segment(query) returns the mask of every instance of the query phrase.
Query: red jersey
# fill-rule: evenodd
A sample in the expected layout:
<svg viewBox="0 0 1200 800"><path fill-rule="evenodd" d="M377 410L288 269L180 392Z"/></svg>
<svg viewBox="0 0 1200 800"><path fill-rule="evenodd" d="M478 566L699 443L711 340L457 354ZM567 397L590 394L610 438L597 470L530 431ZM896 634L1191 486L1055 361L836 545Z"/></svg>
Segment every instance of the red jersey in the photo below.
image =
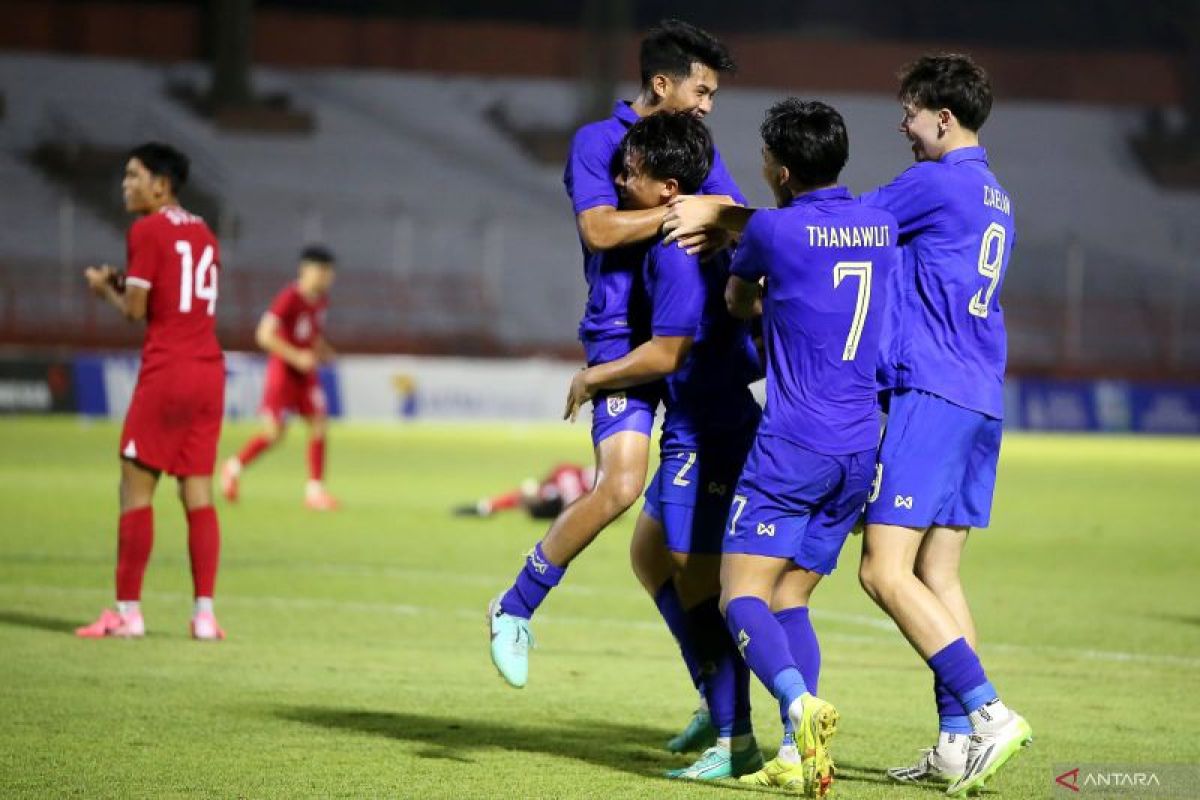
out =
<svg viewBox="0 0 1200 800"><path fill-rule="evenodd" d="M218 292L219 250L216 238L201 218L175 205L137 219L127 233L127 284L148 289L147 327L142 350L142 375L181 362L222 360L222 352L215 333L215 315Z"/></svg>
<svg viewBox="0 0 1200 800"><path fill-rule="evenodd" d="M284 340L294 347L302 349L311 349L323 334L328 298L324 295L313 301L309 301L299 290L294 282L281 290L272 303L268 312L279 321L279 331Z"/></svg>

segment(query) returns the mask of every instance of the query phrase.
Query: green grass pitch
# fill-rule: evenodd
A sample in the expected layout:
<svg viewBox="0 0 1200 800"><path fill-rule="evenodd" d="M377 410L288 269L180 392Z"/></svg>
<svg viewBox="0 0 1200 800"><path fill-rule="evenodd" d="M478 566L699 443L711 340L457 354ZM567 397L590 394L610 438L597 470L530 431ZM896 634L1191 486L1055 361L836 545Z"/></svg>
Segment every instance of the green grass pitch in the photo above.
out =
<svg viewBox="0 0 1200 800"><path fill-rule="evenodd" d="M157 498L156 539L143 604L150 633L144 641L78 641L69 633L110 601L116 534L117 426L69 420L8 419L0 428L0 797L505 797L709 797L741 791L734 785L675 784L658 776L685 760L660 748L687 718L695 700L673 644L628 569L629 513L575 564L536 620L530 687L512 691L495 674L487 654L484 611L488 598L507 585L544 526L515 515L491 520L455 520L447 509L539 473L557 460L588 458L583 426L335 426L330 437L330 486L345 504L337 514L317 515L300 507L305 464L302 429L246 473L240 506L220 508L224 545L216 608L230 639L214 645L187 639L190 593L183 520L170 485ZM1030 718L1037 740L987 790L993 797L1046 797L1053 786L1052 765L1106 762L1200 763L1197 675L1200 668L1200 441L1012 435L1006 440L992 530L974 535L965 569L990 675L1009 703ZM814 596L814 614L824 651L822 691L843 713L836 749L839 798L933 798L936 789L887 786L881 772L929 743L934 726L929 672L856 584L859 541L852 538L835 575ZM765 749L776 743L778 724L771 698L755 685L755 720ZM251 428L232 424L223 439L223 456L239 446Z"/></svg>

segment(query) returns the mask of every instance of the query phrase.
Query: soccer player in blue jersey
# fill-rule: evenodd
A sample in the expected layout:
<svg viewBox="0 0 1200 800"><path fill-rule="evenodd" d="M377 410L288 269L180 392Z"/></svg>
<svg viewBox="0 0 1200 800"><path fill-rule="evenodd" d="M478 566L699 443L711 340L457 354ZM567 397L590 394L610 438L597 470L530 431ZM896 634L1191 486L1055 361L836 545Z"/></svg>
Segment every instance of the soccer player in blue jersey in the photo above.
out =
<svg viewBox="0 0 1200 800"><path fill-rule="evenodd" d="M890 770L891 777L904 782L932 778L950 781L948 794L960 796L982 785L1033 737L1029 723L1001 703L975 652L975 626L957 571L970 528L988 526L1002 431L1006 334L999 296L1014 240L1012 201L992 172L977 134L991 112L992 96L988 75L966 55L933 55L921 58L903 70L899 95L904 115L899 129L911 144L916 163L889 184L861 197L863 204L888 210L898 219L904 260L887 324L879 378L888 419L880 451L877 484L868 507L860 579L867 592L893 619L933 671L940 722L939 742L914 765Z"/></svg>
<svg viewBox="0 0 1200 800"><path fill-rule="evenodd" d="M889 280L899 263L895 220L888 212L859 204L836 182L848 156L848 137L841 115L828 105L791 98L771 106L762 125L764 176L780 207L755 211L745 224L727 288L728 307L735 316L750 317L761 306L767 355L767 400L763 419L734 494L723 550L721 601L729 629L749 666L780 703L781 716L791 723L778 754L760 771L741 779L747 783L785 787L814 798L826 795L835 772L828 748L839 718L834 706L816 697L803 672L806 646L791 639L777 615L779 609L805 608L818 582L835 568L838 556L868 497L872 481L880 426L874 377Z"/></svg>
<svg viewBox="0 0 1200 800"><path fill-rule="evenodd" d="M669 20L648 33L640 52L642 88L635 101L617 103L610 118L583 126L574 136L563 179L575 211L589 293L579 333L590 366L620 359L640 343L630 322L630 301L639 262L624 251L657 236L666 208L620 209L615 182L619 144L628 129L641 118L660 111L685 111L701 118L711 110L721 75L735 66L726 48L708 33L682 22ZM563 511L529 555L511 588L493 601L489 610L492 661L509 685L523 687L528 679L529 620L547 595L561 580L569 563L608 525L636 501L645 484L651 428L662 385L653 384L598 395L593 401L592 435L597 469L596 488ZM656 603L696 676L684 613L670 581L669 558L655 539L661 543L661 531L642 525L635 534L635 550L644 536L644 550L658 556L662 577L655 594ZM715 152L711 168L697 191L730 202L745 202ZM721 244L716 236L707 246Z"/></svg>
<svg viewBox="0 0 1200 800"><path fill-rule="evenodd" d="M724 253L702 261L696 256L654 240L632 251L640 260L640 283L649 307L630 317L636 328L649 328L649 339L622 358L591 367L575 375L568 398L568 415L598 393L629 388L663 378L665 411L660 446L660 466L648 490L638 529L660 528L672 557L674 578L717 739L692 765L669 772L668 777L707 780L751 774L762 766L761 754L751 733L748 671L724 625L718 604L721 540L735 484L762 413L748 386L762 373L748 324L731 318L723 300L730 258ZM629 130L621 144L623 171L618 180L624 209L664 207L673 197L698 185L712 157L711 139L702 122L687 114L661 113L642 119Z"/></svg>

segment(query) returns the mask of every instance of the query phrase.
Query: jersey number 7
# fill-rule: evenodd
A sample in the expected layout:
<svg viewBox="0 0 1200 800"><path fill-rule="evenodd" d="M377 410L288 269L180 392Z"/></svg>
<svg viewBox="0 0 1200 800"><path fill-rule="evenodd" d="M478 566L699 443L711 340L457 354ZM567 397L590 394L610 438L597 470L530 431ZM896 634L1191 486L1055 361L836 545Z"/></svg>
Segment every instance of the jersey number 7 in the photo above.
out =
<svg viewBox="0 0 1200 800"><path fill-rule="evenodd" d="M871 286L872 262L839 262L833 267L834 288L838 288L844 279L850 277L859 278L856 306L843 353L843 361L854 361L863 331L871 299Z"/></svg>

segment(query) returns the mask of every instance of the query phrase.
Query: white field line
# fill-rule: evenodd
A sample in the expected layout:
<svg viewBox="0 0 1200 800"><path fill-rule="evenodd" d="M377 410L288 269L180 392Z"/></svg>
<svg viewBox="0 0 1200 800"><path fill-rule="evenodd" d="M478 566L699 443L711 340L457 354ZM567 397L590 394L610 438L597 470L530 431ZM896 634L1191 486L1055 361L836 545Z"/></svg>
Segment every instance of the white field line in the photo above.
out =
<svg viewBox="0 0 1200 800"><path fill-rule="evenodd" d="M266 607L282 610L326 609L340 611L385 614L405 616L428 615L437 616L447 612L434 608L405 604L352 601L323 598L233 595L221 597L220 604L238 607ZM1168 654L1144 653L1050 646L986 642L983 648L1018 655L1050 655L1077 660L1179 666L1193 668L1200 667L1200 658ZM863 615L814 608L814 616L863 626L882 633L869 635L831 632L820 634L825 639L879 644L902 641L889 621ZM663 624L655 620L628 621L567 615L547 614L538 617L539 623L572 626L605 626L657 631L663 629ZM101 603L110 596L109 590L32 584L0 586L5 593L98 598ZM483 608L477 609L457 608L449 613L455 619L484 621L485 615ZM152 592L155 599L185 604L191 601L191 594L171 592Z"/></svg>

